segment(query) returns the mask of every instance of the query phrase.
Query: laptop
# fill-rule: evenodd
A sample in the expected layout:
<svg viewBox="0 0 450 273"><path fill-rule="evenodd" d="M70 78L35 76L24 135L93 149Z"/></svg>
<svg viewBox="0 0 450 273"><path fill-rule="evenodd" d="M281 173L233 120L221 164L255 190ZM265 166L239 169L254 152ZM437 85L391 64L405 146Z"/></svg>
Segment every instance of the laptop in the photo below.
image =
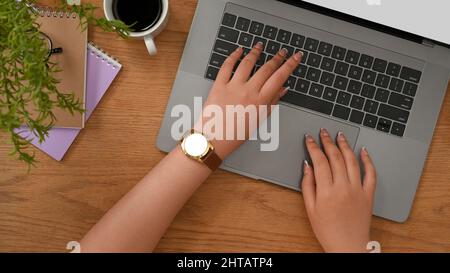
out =
<svg viewBox="0 0 450 273"><path fill-rule="evenodd" d="M259 141L248 141L223 162L222 169L300 191L299 181L302 176L302 161L308 156L304 146L304 133L312 135L318 140L320 128L325 127L333 134L343 131L357 154L364 145L369 150L378 172L378 180L373 213L378 216L398 222L406 221L410 213L450 77L450 18L447 13L450 8L450 1L399 0L395 1L379 0L311 0L305 1L283 0L199 0L192 26L156 144L162 151L169 152L178 144L178 139L172 138L171 129L178 117L171 115L174 105L186 105L190 110L195 108L194 96L206 99L209 91L225 58L239 45L245 48L246 53L258 41L263 41L265 46L264 53L256 66L255 71L283 47L291 54L299 50L305 53L302 62L285 84L289 91L279 104L279 148L268 153L261 151ZM199 113L193 113L192 122L198 117Z"/></svg>

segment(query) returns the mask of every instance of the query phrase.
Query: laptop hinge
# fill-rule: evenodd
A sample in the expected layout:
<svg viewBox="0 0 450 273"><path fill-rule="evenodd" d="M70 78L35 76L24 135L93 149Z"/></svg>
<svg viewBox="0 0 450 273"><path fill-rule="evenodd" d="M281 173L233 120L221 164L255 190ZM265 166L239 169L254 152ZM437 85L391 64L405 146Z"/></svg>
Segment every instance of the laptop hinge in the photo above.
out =
<svg viewBox="0 0 450 273"><path fill-rule="evenodd" d="M433 41L427 39L423 39L422 44L429 47L434 48L435 44Z"/></svg>

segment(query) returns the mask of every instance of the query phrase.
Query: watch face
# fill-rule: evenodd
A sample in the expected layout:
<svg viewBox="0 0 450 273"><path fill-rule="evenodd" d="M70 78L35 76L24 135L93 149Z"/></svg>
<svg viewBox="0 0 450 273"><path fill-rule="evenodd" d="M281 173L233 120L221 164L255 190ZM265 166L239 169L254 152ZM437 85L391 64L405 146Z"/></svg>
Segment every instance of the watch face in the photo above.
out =
<svg viewBox="0 0 450 273"><path fill-rule="evenodd" d="M202 156L207 152L208 148L208 141L204 135L198 133L194 133L185 138L184 142L183 143L184 149L188 155L192 156L193 157L198 157Z"/></svg>

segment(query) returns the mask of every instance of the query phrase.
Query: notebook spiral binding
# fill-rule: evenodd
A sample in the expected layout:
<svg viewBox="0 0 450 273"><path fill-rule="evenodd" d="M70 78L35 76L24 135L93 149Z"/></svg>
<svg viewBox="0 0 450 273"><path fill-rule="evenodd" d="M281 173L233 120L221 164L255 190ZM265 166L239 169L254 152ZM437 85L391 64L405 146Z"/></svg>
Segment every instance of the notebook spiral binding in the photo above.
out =
<svg viewBox="0 0 450 273"><path fill-rule="evenodd" d="M32 9L36 12L42 17L47 17L72 18L74 19L77 18L77 14L73 12L69 11L64 11L50 7L42 6L31 5Z"/></svg>
<svg viewBox="0 0 450 273"><path fill-rule="evenodd" d="M91 54L97 55L96 56L97 58L102 59L102 61L106 62L110 65L111 65L113 69L117 69L121 67L121 65L118 59L113 56L109 54L103 50L93 42L89 42L88 44L88 48L90 49Z"/></svg>

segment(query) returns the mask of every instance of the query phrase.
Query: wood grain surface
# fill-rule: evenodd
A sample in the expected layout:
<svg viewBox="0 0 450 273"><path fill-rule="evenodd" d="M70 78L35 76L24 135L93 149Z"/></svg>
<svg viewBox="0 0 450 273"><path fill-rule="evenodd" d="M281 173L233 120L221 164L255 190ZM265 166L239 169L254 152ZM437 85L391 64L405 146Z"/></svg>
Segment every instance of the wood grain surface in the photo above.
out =
<svg viewBox="0 0 450 273"><path fill-rule="evenodd" d="M160 53L155 57L149 57L142 41L124 40L96 29L90 29L88 38L121 60L124 67L117 79L113 84L62 162L56 162L35 148L39 164L28 174L25 165L8 156L10 147L2 134L0 148L0 251L53 252L67 252L65 246L69 241L79 240L105 212L163 158L164 154L155 147L156 138L195 10L197 0L170 0L170 21L167 28L156 40ZM300 194L284 188L219 170L210 177L181 211L157 247L156 252L319 252L321 249L311 230ZM448 91L410 219L404 225L373 217L373 239L381 242L384 252L450 252L450 93ZM101 7L102 1L96 0L92 3ZM97 15L103 15L100 8Z"/></svg>

